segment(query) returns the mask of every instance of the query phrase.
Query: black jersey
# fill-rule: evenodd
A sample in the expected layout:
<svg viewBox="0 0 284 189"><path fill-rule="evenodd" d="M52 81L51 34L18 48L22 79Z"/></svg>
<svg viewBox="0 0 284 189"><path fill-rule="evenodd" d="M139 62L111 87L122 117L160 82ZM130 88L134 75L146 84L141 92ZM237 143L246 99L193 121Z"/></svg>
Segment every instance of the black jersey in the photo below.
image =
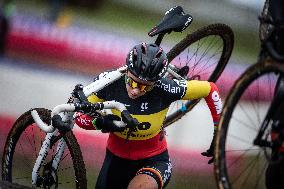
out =
<svg viewBox="0 0 284 189"><path fill-rule="evenodd" d="M113 153L123 158L136 159L140 159L156 155L166 150L167 146L165 137L160 137L162 126L168 111L168 109L171 103L177 100L190 100L204 98L210 108L215 125L219 119L220 110L222 105L220 99L218 90L215 84L207 81L198 81L196 80L186 81L164 78L158 81L153 89L141 97L134 99L129 98L128 95L124 75L123 77L105 87L95 94L92 95L88 98L90 102L109 101L114 100L124 104L131 115L141 123L139 128L131 135L128 142L126 144L125 140L127 136L127 129L123 132L118 132L110 133L110 136L108 140L108 149ZM120 115L120 113L113 109L113 114ZM96 79L100 79L99 75Z"/></svg>

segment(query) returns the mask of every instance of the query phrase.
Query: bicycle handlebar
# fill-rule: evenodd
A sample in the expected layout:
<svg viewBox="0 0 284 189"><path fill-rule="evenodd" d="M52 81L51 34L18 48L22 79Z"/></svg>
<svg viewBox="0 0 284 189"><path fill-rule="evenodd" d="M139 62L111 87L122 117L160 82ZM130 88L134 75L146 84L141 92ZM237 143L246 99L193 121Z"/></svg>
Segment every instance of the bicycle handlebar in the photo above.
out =
<svg viewBox="0 0 284 189"><path fill-rule="evenodd" d="M51 116L52 119L55 115L59 115L59 113L66 112L72 112L84 110L88 109L91 111L106 109L115 109L121 112L122 121L114 121L115 124L119 127L126 127L126 125L133 126L140 123L135 123L135 125L133 125L133 119L132 117L123 104L115 101L107 101L105 102L98 103L92 104L85 104L77 103L63 104L59 105L52 109ZM42 129L45 133L50 133L55 131L55 127L52 126L52 123L49 125L43 122L36 110L31 110L31 114L35 122L41 130Z"/></svg>

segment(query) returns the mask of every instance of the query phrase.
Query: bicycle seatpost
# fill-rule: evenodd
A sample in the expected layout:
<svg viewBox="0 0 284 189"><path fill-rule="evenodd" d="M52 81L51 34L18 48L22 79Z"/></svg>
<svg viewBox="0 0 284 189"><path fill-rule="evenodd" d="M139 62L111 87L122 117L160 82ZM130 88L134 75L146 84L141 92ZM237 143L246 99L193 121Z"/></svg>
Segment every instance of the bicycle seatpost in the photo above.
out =
<svg viewBox="0 0 284 189"><path fill-rule="evenodd" d="M156 39L155 44L159 46L160 46L161 43L163 38L165 35L165 33L161 33L161 35L160 33Z"/></svg>

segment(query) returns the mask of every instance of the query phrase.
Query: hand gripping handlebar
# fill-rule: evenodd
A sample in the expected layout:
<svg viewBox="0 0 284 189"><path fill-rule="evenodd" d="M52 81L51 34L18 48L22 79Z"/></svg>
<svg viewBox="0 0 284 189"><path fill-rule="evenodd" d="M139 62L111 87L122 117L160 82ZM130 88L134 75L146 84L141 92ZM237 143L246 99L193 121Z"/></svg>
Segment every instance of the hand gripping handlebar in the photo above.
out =
<svg viewBox="0 0 284 189"><path fill-rule="evenodd" d="M51 118L52 118L56 115L63 112L67 112L86 111L92 111L106 109L115 109L121 112L122 121L114 121L115 124L119 127L126 127L126 125L129 127L136 127L139 123L135 121L127 110L125 106L121 103L116 101L108 101L104 102L91 104L89 103L77 103L63 104L59 105L54 108L53 109L51 113ZM52 121L50 125L49 125L43 122L36 110L31 110L31 114L35 122L38 126L40 128L45 132L47 133L54 132L55 128L55 127L52 126Z"/></svg>

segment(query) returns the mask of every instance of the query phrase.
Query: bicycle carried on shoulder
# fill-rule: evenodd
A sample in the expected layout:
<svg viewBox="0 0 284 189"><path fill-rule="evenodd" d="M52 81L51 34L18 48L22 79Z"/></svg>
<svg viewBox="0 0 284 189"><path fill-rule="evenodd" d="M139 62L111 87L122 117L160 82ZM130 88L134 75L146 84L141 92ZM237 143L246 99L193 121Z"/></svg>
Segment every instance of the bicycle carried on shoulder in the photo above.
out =
<svg viewBox="0 0 284 189"><path fill-rule="evenodd" d="M226 189L247 188L251 189L255 188L259 189L266 188L266 170L269 164L273 164L280 160L277 149L281 146L284 140L284 132L283 124L278 126L278 130L275 132L275 125L280 123L284 114L283 113L284 87L283 83L284 71L284 56L279 54L272 45L270 40L262 40L262 50L258 61L247 69L236 81L230 91L226 99L221 116L218 132L215 145L215 161L214 170L218 188ZM269 21L268 1L266 1L260 19L260 40L271 31L271 24Z"/></svg>
<svg viewBox="0 0 284 189"><path fill-rule="evenodd" d="M133 123L131 116L127 111L123 104L116 102L106 102L94 104L90 104L86 102L86 97L99 90L108 84L120 78L125 74L128 67L124 66L108 73L98 80L84 87L78 85L72 93L72 97L69 99L67 104L58 105L51 111L44 108L35 108L28 111L19 117L14 124L7 138L3 154L2 165L2 179L11 182L16 182L21 184L35 187L52 188L87 188L86 170L80 147L72 130L74 123L74 112L78 111L95 114L101 116L106 108L114 108L119 109L122 113L123 122L119 122L120 126L130 128L129 132L140 123ZM167 77L175 78L179 80L184 79L199 79L213 81L217 80L226 66L232 52L234 41L233 31L227 26L223 24L212 24L189 34L172 48L167 54L170 65L168 69ZM175 7L167 11L161 22L148 33L151 36L159 35L154 43L160 45L164 35L173 31L180 32L188 27L192 19L190 15L184 13L182 7ZM184 101L173 106L164 123L165 127L178 120L188 112L196 105L198 101ZM55 127L67 127L66 132L60 132Z"/></svg>

